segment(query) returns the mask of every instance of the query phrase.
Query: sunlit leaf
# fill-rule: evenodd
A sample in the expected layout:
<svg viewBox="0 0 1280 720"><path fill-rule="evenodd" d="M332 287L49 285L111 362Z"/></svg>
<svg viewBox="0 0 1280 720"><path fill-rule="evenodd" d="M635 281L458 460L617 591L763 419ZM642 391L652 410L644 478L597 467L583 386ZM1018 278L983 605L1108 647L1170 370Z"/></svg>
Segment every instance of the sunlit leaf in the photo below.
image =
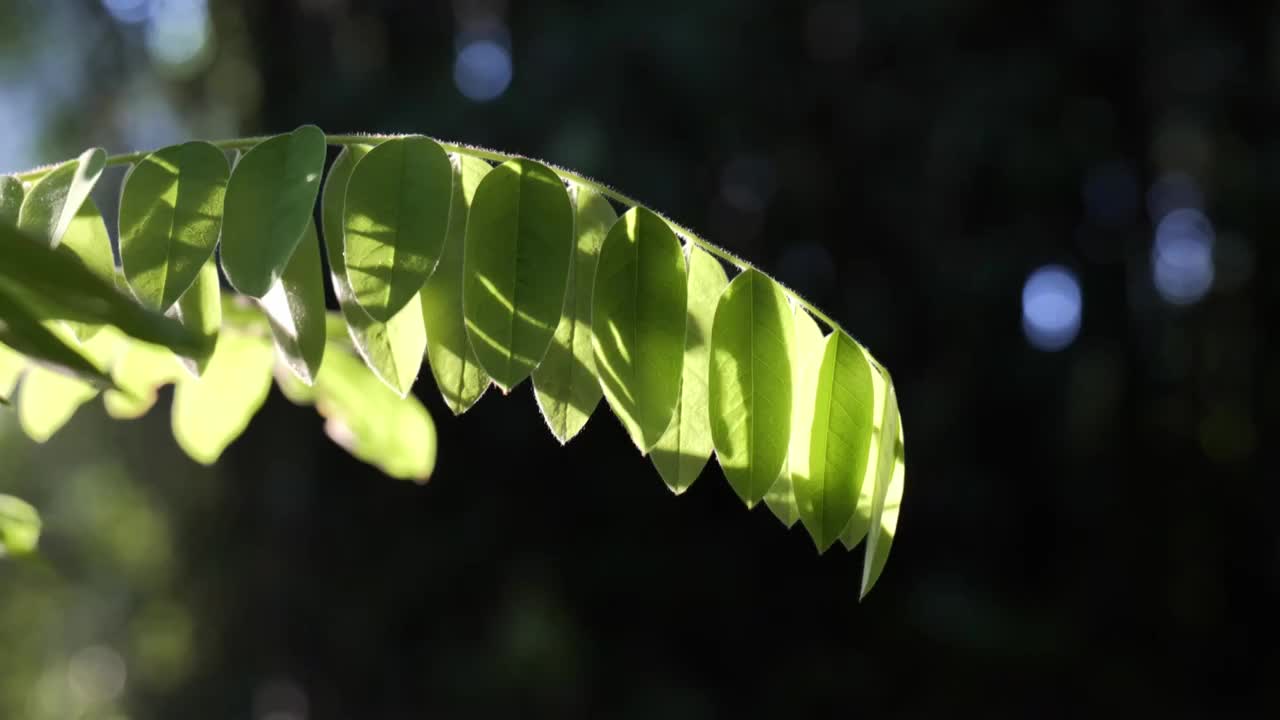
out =
<svg viewBox="0 0 1280 720"><path fill-rule="evenodd" d="M85 202L104 169L107 156L103 148L93 148L84 152L76 159L65 162L49 172L28 189L20 210L18 228L33 237L44 241L51 247L57 247L75 216Z"/></svg>
<svg viewBox="0 0 1280 720"><path fill-rule="evenodd" d="M311 221L326 156L326 141L323 132L315 126L305 125L287 134L275 136L253 147L235 165L226 188L220 257L223 269L230 284L241 293L261 299L270 290L283 272Z"/></svg>
<svg viewBox="0 0 1280 720"><path fill-rule="evenodd" d="M343 248L343 211L347 182L355 166L362 156L370 150L370 146L347 146L339 155L330 169L322 195L322 217L326 254L329 262L331 282L352 342L365 362L382 381L402 396L409 393L419 373L426 347L426 333L420 302L408 303L385 324L375 320L357 303L348 280Z"/></svg>
<svg viewBox="0 0 1280 720"><path fill-rule="evenodd" d="M523 381L543 358L559 321L568 284L570 263L573 253L573 210L563 182L551 169L529 159L512 159L488 172L476 189L467 224L464 257L463 309L469 340L479 363L505 393Z"/></svg>
<svg viewBox="0 0 1280 720"><path fill-rule="evenodd" d="M882 375L873 368L870 375L873 389L872 402L874 420L872 434L868 452L868 460L866 464L857 505L853 515L838 539L846 549L853 550L865 537L870 526L875 490L875 478L878 468L878 460L881 447L880 434L884 419L883 412L888 387Z"/></svg>
<svg viewBox="0 0 1280 720"><path fill-rule="evenodd" d="M793 482L802 520L820 552L824 552L839 536L854 515L867 463L873 423L874 388L871 368L861 347L842 332L832 332L825 343L814 396L814 416L810 438L808 466L799 472L793 471Z"/></svg>
<svg viewBox="0 0 1280 720"><path fill-rule="evenodd" d="M373 465L392 477L426 482L435 467L437 448L436 430L430 415L413 395L402 398L368 373L357 357L340 347L329 347L326 361L314 385L314 402L318 412L326 418L325 429L330 438L357 458Z"/></svg>
<svg viewBox="0 0 1280 720"><path fill-rule="evenodd" d="M710 342L714 314L720 297L728 283L724 268L715 257L691 244L688 248L688 276L687 309L680 398L670 424L651 452L652 461L667 485L677 496L687 490L700 474L710 457L713 447L707 403Z"/></svg>
<svg viewBox="0 0 1280 720"><path fill-rule="evenodd" d="M230 170L224 152L210 143L195 141L167 147L150 154L127 172L121 193L119 216L120 251L124 275L135 296L148 307L166 311L190 287L213 254L222 226L223 204Z"/></svg>
<svg viewBox="0 0 1280 720"><path fill-rule="evenodd" d="M804 309L794 306L793 310L796 338L792 359L793 377L793 407L788 455L778 479L769 490L765 498L766 505L786 527L791 528L800 517L793 487L792 474L807 472L809 442L814 410L814 395L824 344L824 336L813 318Z"/></svg>
<svg viewBox="0 0 1280 720"><path fill-rule="evenodd" d="M20 427L29 438L38 443L43 443L64 427L82 405L98 395L99 387L65 373L34 364L24 373L17 392L17 408ZM82 346L85 354L96 367L108 368L123 338L118 332L99 332Z"/></svg>
<svg viewBox="0 0 1280 720"><path fill-rule="evenodd" d="M25 195L25 190L21 181L12 176L4 175L0 177L0 225L16 228L18 221L22 201Z"/></svg>
<svg viewBox="0 0 1280 720"><path fill-rule="evenodd" d="M605 237L618 216L607 199L589 188L575 185L573 194L576 250L570 269L570 281L564 307L552 341L542 361L532 374L536 400L552 434L563 444L577 435L585 425L602 396L602 389L596 374L592 345L591 314L592 291L600 249Z"/></svg>
<svg viewBox="0 0 1280 720"><path fill-rule="evenodd" d="M304 383L312 383L321 366L325 350L325 302L322 271L317 234L313 222L309 222L302 239L278 280L259 302L268 319L277 351L288 366Z"/></svg>
<svg viewBox="0 0 1280 720"><path fill-rule="evenodd" d="M462 307L464 244L470 204L481 181L490 170L490 165L484 160L467 156L455 156L450 221L445 244L437 268L420 292L430 369L446 404L455 415L465 413L492 385L489 376L479 364L468 338Z"/></svg>
<svg viewBox="0 0 1280 720"><path fill-rule="evenodd" d="M183 370L178 358L165 348L137 341L125 341L111 366L111 375L117 386L123 390L108 390L103 393L104 406L111 417L118 419L133 419L145 415L154 405L157 399L157 390L164 385L175 382L182 376Z"/></svg>
<svg viewBox="0 0 1280 720"><path fill-rule="evenodd" d="M171 417L173 433L180 447L196 462L209 465L216 461L230 444L244 432L253 416L263 404L271 387L273 358L274 352L270 342L263 338L226 330L221 334L215 351L201 378L182 376L176 384Z"/></svg>
<svg viewBox="0 0 1280 720"><path fill-rule="evenodd" d="M896 438L896 442L881 443L877 457L877 467L874 498L866 546L860 596L864 598L878 579L887 561L896 530L904 488L905 468L903 433L894 385L889 382L882 417L882 429L881 438Z"/></svg>
<svg viewBox="0 0 1280 720"><path fill-rule="evenodd" d="M98 207L92 198L87 198L68 226L57 251L75 256L82 264L106 283L116 287L117 274L110 240L104 220ZM93 336L101 326L92 324L70 323L77 338L83 341Z"/></svg>
<svg viewBox="0 0 1280 720"><path fill-rule="evenodd" d="M752 268L735 277L722 295L713 322L708 396L713 440L718 459L731 486L749 508L761 501L779 476L788 453L792 410L794 322L787 299L776 283Z"/></svg>
<svg viewBox="0 0 1280 720"><path fill-rule="evenodd" d="M222 300L219 274L216 259L210 256L190 287L181 295L171 311L183 326L202 338L201 349L196 352L182 355L178 358L191 374L198 376L203 373L214 351L222 323Z"/></svg>
<svg viewBox="0 0 1280 720"><path fill-rule="evenodd" d="M41 520L38 512L32 505L18 498L0 493L0 556L18 556L30 553L37 547L42 528Z"/></svg>
<svg viewBox="0 0 1280 720"><path fill-rule="evenodd" d="M25 305L11 297L0 284L0 342L38 364L46 370L84 381L95 387L110 387L111 380L104 370L77 347L68 329L60 326L43 323ZM11 393L12 388L4 394L7 398Z"/></svg>
<svg viewBox="0 0 1280 720"><path fill-rule="evenodd" d="M449 221L451 188L453 180L452 167L446 152L434 141L421 135L391 139L376 146L358 160L349 177L343 212L343 242L347 279L358 303L375 321L386 322L413 300L438 263Z"/></svg>

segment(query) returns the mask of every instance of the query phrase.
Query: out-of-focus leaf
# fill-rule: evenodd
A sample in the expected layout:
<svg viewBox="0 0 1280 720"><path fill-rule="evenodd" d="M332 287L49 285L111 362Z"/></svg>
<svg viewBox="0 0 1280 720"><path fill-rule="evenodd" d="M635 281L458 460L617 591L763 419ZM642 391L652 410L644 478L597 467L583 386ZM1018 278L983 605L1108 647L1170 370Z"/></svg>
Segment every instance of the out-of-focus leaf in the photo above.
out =
<svg viewBox="0 0 1280 720"><path fill-rule="evenodd" d="M469 339L478 361L505 394L523 381L543 358L559 321L568 285L569 269L574 247L572 206L562 180L548 167L527 159L512 159L486 173L476 190L466 228L464 259L463 309Z"/></svg>
<svg viewBox="0 0 1280 720"><path fill-rule="evenodd" d="M0 556L10 555L15 556L25 555L36 549L42 529L42 523L38 512L31 504L10 495L0 494Z"/></svg>
<svg viewBox="0 0 1280 720"><path fill-rule="evenodd" d="M24 374L17 392L17 405L19 424L26 435L37 443L45 442L66 425L82 405L98 395L99 387L67 374L39 365L32 365ZM85 352L95 367L109 367L122 341L122 336L114 330L104 330L82 345Z"/></svg>
<svg viewBox="0 0 1280 720"><path fill-rule="evenodd" d="M121 194L119 220L121 257L124 275L135 296L148 307L166 311L186 292L213 254L222 226L223 203L230 170L224 152L210 143L195 141L167 147L149 154L126 174Z"/></svg>
<svg viewBox="0 0 1280 720"><path fill-rule="evenodd" d="M373 465L392 477L423 482L429 479L436 461L437 441L434 423L424 407L412 395L402 398L368 373L357 357L338 346L328 349L327 359L314 384L314 402L318 412L326 418L325 430L329 437L357 458Z"/></svg>
<svg viewBox="0 0 1280 720"><path fill-rule="evenodd" d="M27 360L23 356L4 345L0 343L0 399L8 404L19 379L27 364Z"/></svg>
<svg viewBox="0 0 1280 720"><path fill-rule="evenodd" d="M814 411L807 467L793 473L794 489L802 520L820 552L824 552L842 533L853 516L857 506L867 462L872 432L874 393L871 368L861 347L844 333L832 332L825 342L814 398Z"/></svg>
<svg viewBox="0 0 1280 720"><path fill-rule="evenodd" d="M315 126L305 125L287 134L279 135L264 141L245 153L232 170L225 194L223 224L220 256L223 269L230 284L241 293L258 298L264 297L278 281L310 223L324 167L326 144L325 134Z"/></svg>
<svg viewBox="0 0 1280 720"><path fill-rule="evenodd" d="M86 200L105 167L107 155L102 148L92 148L81 154L77 159L68 161L50 171L28 189L19 213L18 228L55 248L59 245L67 229Z"/></svg>
<svg viewBox="0 0 1280 720"><path fill-rule="evenodd" d="M687 311L680 397L672 420L665 432L651 452L652 460L667 486L678 496L688 489L700 474L709 460L713 447L707 404L710 339L714 315L720 296L728 283L724 268L717 259L693 244L688 249L688 274Z"/></svg>
<svg viewBox="0 0 1280 720"><path fill-rule="evenodd" d="M112 363L111 375L117 386L124 391L108 390L103 393L104 406L111 417L118 419L134 419L145 415L156 402L158 389L164 385L177 381L184 372L178 358L167 349L146 343L126 340Z"/></svg>
<svg viewBox="0 0 1280 720"><path fill-rule="evenodd" d="M9 296L0 283L0 340L11 349L38 363L43 369L85 381L96 387L111 387L110 377L77 347L68 330L56 325L48 325L39 321L26 306Z"/></svg>
<svg viewBox="0 0 1280 720"><path fill-rule="evenodd" d="M331 281L351 340L360 355L377 377L403 397L409 393L420 371L427 343L421 304L417 302L407 304L386 323L375 321L357 302L348 280L343 248L344 227L342 222L347 182L356 164L372 147L357 145L344 148L330 169L322 195L322 219L326 252L329 263ZM454 305L461 305L459 295Z"/></svg>
<svg viewBox="0 0 1280 720"><path fill-rule="evenodd" d="M791 528L800 517L793 487L792 477L794 473L807 471L809 440L813 419L814 395L824 344L824 336L814 320L803 308L793 306L796 340L792 362L794 375L792 423L788 455L778 479L765 496L766 505L786 527Z"/></svg>
<svg viewBox="0 0 1280 720"><path fill-rule="evenodd" d="M203 373L215 349L222 322L222 300L217 261L211 256L190 287L181 295L171 311L183 326L202 337L201 351L179 356L181 362L192 375L198 376Z"/></svg>
<svg viewBox="0 0 1280 720"><path fill-rule="evenodd" d="M304 383L312 383L320 368L325 351L325 303L322 270L315 224L310 222L290 261L276 283L260 302L268 318L277 351L288 366Z"/></svg>
<svg viewBox="0 0 1280 720"><path fill-rule="evenodd" d="M681 244L665 220L645 208L632 208L615 223L603 243L594 286L592 311L594 359L606 400L641 453L648 453L669 427L679 400L686 331L687 271Z"/></svg>
<svg viewBox="0 0 1280 720"><path fill-rule="evenodd" d="M791 426L793 369L794 322L788 301L778 285L755 269L748 269L732 280L721 297L713 323L709 377L709 410L716 455L732 488L750 508L763 499L780 474L788 452Z"/></svg>
<svg viewBox="0 0 1280 720"><path fill-rule="evenodd" d="M58 252L71 254L99 278L113 287L117 286L117 275L110 240L104 220L98 207L92 198L87 198L76 214L64 233ZM82 341L89 339L100 329L100 325L77 323L69 323L77 338Z"/></svg>
<svg viewBox="0 0 1280 720"><path fill-rule="evenodd" d="M563 444L577 435L585 425L602 396L601 384L597 378L593 354L591 322L592 292L600 249L609 230L618 217L608 199L589 188L576 185L573 192L576 247L563 311L552 341L542 361L532 374L537 403L553 435Z"/></svg>
<svg viewBox="0 0 1280 720"><path fill-rule="evenodd" d="M242 434L253 416L264 403L271 386L274 351L270 342L264 338L225 330L220 336L217 347L204 372L199 378L181 376L176 385L171 417L173 433L180 447L196 462L206 465L214 463L231 443Z"/></svg>
<svg viewBox="0 0 1280 720"><path fill-rule="evenodd" d="M888 383L887 396L882 414L881 439L896 438L896 442L882 442L878 448L875 490L864 560L860 597L864 599L878 579L887 561L896 530L904 488L905 474L904 442L895 389L892 383Z"/></svg>
<svg viewBox="0 0 1280 720"><path fill-rule="evenodd" d="M113 284L101 278L70 254L52 249L12 229L0 226L0 290L30 308L42 320L56 319L91 324L114 325L129 336L168 347L178 353L199 353L204 346L204 339L189 331L176 321L144 308L118 291Z"/></svg>
<svg viewBox="0 0 1280 720"><path fill-rule="evenodd" d="M473 406L491 385L490 377L479 364L467 335L462 302L464 244L470 205L476 189L491 167L485 160L467 156L455 156L450 221L445 244L437 268L420 292L430 368L446 404L456 416Z"/></svg>
<svg viewBox="0 0 1280 720"><path fill-rule="evenodd" d="M453 172L448 156L438 143L421 135L388 140L376 146L359 159L349 177L343 212L343 244L347 278L357 302L374 320L386 323L414 299L438 263L448 226Z"/></svg>

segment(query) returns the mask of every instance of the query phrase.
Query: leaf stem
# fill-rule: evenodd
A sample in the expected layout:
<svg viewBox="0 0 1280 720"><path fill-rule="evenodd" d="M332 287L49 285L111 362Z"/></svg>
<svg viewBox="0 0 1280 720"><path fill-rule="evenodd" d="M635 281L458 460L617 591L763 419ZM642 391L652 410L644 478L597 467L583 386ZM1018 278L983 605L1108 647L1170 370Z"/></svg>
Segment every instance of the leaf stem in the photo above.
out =
<svg viewBox="0 0 1280 720"><path fill-rule="evenodd" d="M516 153L509 153L467 144L437 140L441 146L451 152L501 163L516 158L535 160L551 167L563 178L591 189L625 206L647 208L665 219L676 232L688 241L742 271L754 267L744 259L708 241L689 228L675 222L668 217L633 198L587 176L557 165ZM798 293L770 276L797 303L832 330L842 332L852 337L842 326ZM326 136L327 144L335 146L358 145L403 136L396 134L331 134ZM256 136L215 141L210 143L224 150L247 149L265 140L271 136ZM145 158L151 151L140 151L107 157L107 166L131 165ZM16 178L24 182L34 182L55 168L53 164L14 174ZM891 382L889 372L868 351L868 356L887 381Z"/></svg>

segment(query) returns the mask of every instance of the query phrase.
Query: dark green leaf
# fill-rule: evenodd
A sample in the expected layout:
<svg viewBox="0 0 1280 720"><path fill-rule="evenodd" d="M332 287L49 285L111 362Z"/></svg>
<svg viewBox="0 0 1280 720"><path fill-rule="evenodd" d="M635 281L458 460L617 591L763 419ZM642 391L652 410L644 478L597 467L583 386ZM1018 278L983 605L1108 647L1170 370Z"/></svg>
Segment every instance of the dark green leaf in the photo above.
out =
<svg viewBox="0 0 1280 720"><path fill-rule="evenodd" d="M207 142L189 142L159 150L148 155L126 174L121 194L119 215L120 251L124 275L135 296L148 307L167 311L191 285L214 252L222 226L223 203L228 181L229 169L224 151Z"/></svg>
<svg viewBox="0 0 1280 720"><path fill-rule="evenodd" d="M313 222L308 224L302 239L278 280L259 302L269 320L276 348L282 359L301 381L310 385L319 371L325 350L325 303L322 270L318 244L319 240Z"/></svg>
<svg viewBox="0 0 1280 720"><path fill-rule="evenodd" d="M563 444L577 435L585 425L602 396L602 389L596 374L592 345L591 314L592 291L601 244L618 217L608 199L590 188L573 186L576 248L570 271L570 283L560 321L545 356L532 375L537 403L553 435Z"/></svg>
<svg viewBox="0 0 1280 720"><path fill-rule="evenodd" d="M716 310L712 331L709 379L709 405L712 433L717 456L731 486L749 508L759 502L778 478L788 453L792 410L794 322L788 301L778 285L755 269L745 270L728 285Z"/></svg>
<svg viewBox="0 0 1280 720"><path fill-rule="evenodd" d="M349 177L343 212L343 242L347 278L358 303L375 321L388 322L415 297L438 263L448 226L453 170L447 154L434 140L420 136L394 138L378 145L359 159Z"/></svg>
<svg viewBox="0 0 1280 720"><path fill-rule="evenodd" d="M479 362L505 394L522 382L541 361L557 327L567 290L573 247L573 212L564 183L552 170L529 159L513 159L489 171L477 187L467 223L464 257L463 309L469 340Z"/></svg>
<svg viewBox="0 0 1280 720"><path fill-rule="evenodd" d="M246 295L261 298L276 284L311 221L326 156L326 140L322 130L307 124L287 134L267 139L250 150L235 164L226 191L220 256L223 269L232 287Z"/></svg>

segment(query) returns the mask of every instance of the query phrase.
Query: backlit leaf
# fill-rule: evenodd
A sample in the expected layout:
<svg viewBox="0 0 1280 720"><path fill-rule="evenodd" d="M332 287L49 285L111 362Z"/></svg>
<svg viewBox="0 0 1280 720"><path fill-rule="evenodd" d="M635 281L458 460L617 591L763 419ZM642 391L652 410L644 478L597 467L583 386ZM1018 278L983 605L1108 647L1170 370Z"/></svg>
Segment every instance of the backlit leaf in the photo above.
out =
<svg viewBox="0 0 1280 720"><path fill-rule="evenodd" d="M420 292L429 363L437 385L447 405L455 415L465 413L492 385L489 376L479 364L468 338L462 306L464 245L470 204L481 181L490 170L490 165L482 159L465 156L453 156L454 180L452 186L452 205L446 241L437 268Z"/></svg>
<svg viewBox="0 0 1280 720"><path fill-rule="evenodd" d="M103 393L104 406L111 417L118 419L134 419L145 415L157 401L157 391L161 386L177 381L184 371L177 357L165 348L136 341L127 341L116 355L111 368L111 375L117 386L123 390L108 390Z"/></svg>
<svg viewBox="0 0 1280 720"><path fill-rule="evenodd" d="M791 528L800 517L793 487L792 474L807 472L809 440L813 417L815 388L824 345L824 336L813 318L802 308L794 306L796 341L792 358L793 378L793 406L788 456L778 479L766 494L765 503L786 527Z"/></svg>
<svg viewBox="0 0 1280 720"><path fill-rule="evenodd" d="M23 183L15 177L5 175L0 177L0 225L3 225L16 228L22 201L25 195Z"/></svg>
<svg viewBox="0 0 1280 720"><path fill-rule="evenodd" d="M322 130L306 124L290 133L272 137L249 150L235 165L226 188L220 257L223 269L232 287L246 295L261 298L276 284L310 224L326 157L326 140Z"/></svg>
<svg viewBox="0 0 1280 720"><path fill-rule="evenodd" d="M358 303L375 321L386 322L413 300L438 263L449 221L451 187L453 180L452 166L446 153L435 141L420 135L387 140L367 152L350 173L343 211L343 241L347 279Z"/></svg>
<svg viewBox="0 0 1280 720"><path fill-rule="evenodd" d="M788 453L792 410L794 323L789 303L778 284L752 268L735 277L722 295L713 322L709 379L709 400L712 434L717 456L731 486L749 508L761 501L779 476Z"/></svg>
<svg viewBox="0 0 1280 720"><path fill-rule="evenodd" d="M203 339L199 351L179 356L179 360L191 374L198 376L203 373L214 351L222 323L222 300L218 267L215 259L210 257L190 287L181 295L171 311L183 326Z"/></svg>
<svg viewBox="0 0 1280 720"><path fill-rule="evenodd" d="M67 424L79 407L99 394L99 387L67 374L34 364L24 374L17 392L17 405L19 424L26 435L37 443L45 442ZM96 367L109 367L123 337L114 331L101 332L82 346L85 354Z"/></svg>
<svg viewBox="0 0 1280 720"><path fill-rule="evenodd" d="M615 223L603 243L593 291L592 316L594 359L606 400L641 453L648 453L670 426L679 399L686 333L687 289L686 262L680 242L665 220L645 208L632 208Z"/></svg>
<svg viewBox="0 0 1280 720"><path fill-rule="evenodd" d="M895 443L882 443L878 449L874 499L872 508L870 528L868 532L860 594L863 599L878 579L887 561L896 530L904 488L905 468L903 433L894 385L889 382L882 417L882 438L897 438Z"/></svg>
<svg viewBox="0 0 1280 720"><path fill-rule="evenodd" d="M359 354L377 377L403 397L409 393L419 373L426 347L426 335L420 302L413 302L406 305L385 323L377 322L359 305L350 286L343 251L343 209L348 179L362 156L370 150L371 146L347 146L339 155L330 169L322 195L322 219L326 252L329 263L331 281L351 340Z"/></svg>
<svg viewBox="0 0 1280 720"><path fill-rule="evenodd" d="M224 199L230 170L224 152L210 143L197 141L171 146L149 154L127 173L121 193L119 216L120 250L124 275L135 296L148 307L166 311L189 288L212 255L221 231Z"/></svg>
<svg viewBox="0 0 1280 720"><path fill-rule="evenodd" d="M317 236L314 223L309 222L302 239L281 275L259 303L267 315L276 348L282 359L301 381L311 384L318 373L325 352L325 303L322 270Z"/></svg>
<svg viewBox="0 0 1280 720"><path fill-rule="evenodd" d="M853 550L865 537L870 526L872 510L874 502L875 478L878 468L879 452L881 448L880 433L884 418L883 411L888 387L882 375L872 367L871 377L873 389L872 400L873 413L875 417L866 466L855 512L838 539L846 549Z"/></svg>
<svg viewBox="0 0 1280 720"><path fill-rule="evenodd" d="M221 334L215 351L201 377L180 376L175 389L171 419L173 433L180 447L197 462L208 466L216 461L230 444L243 433L252 417L263 404L271 387L273 356L274 352L270 343L264 338L228 331Z"/></svg>
<svg viewBox="0 0 1280 720"><path fill-rule="evenodd" d="M65 162L49 172L28 189L19 213L18 228L33 237L44 241L51 247L57 247L76 214L87 199L105 167L106 153L102 148L93 148L82 153L77 159Z"/></svg>
<svg viewBox="0 0 1280 720"><path fill-rule="evenodd" d="M710 339L715 310L728 281L723 267L717 259L694 244L688 247L688 277L687 310L680 398L670 425L651 452L652 460L668 487L677 495L683 493L699 476L709 459L713 448L707 402L710 355Z"/></svg>
<svg viewBox="0 0 1280 720"><path fill-rule="evenodd" d="M28 554L36 549L42 529L41 519L36 509L28 503L18 498L8 495L0 494L0 556L18 556Z"/></svg>
<svg viewBox="0 0 1280 720"><path fill-rule="evenodd" d="M863 349L843 332L833 332L825 342L814 398L814 415L810 439L809 465L800 472L793 472L793 482L802 520L820 552L824 552L840 535L853 516L857 505L867 463L873 423L874 389L871 369Z"/></svg>
<svg viewBox="0 0 1280 720"><path fill-rule="evenodd" d="M0 398L8 404L19 379L27 364L27 360L20 354L0 343Z"/></svg>
<svg viewBox="0 0 1280 720"><path fill-rule="evenodd" d="M0 285L0 341L10 349L39 364L43 369L84 381L96 387L109 387L112 381L100 366L84 354L71 337L69 330L63 327L42 322L24 305L12 297ZM11 386L4 394L7 398L12 392Z"/></svg>
<svg viewBox="0 0 1280 720"><path fill-rule="evenodd" d="M592 345L591 314L592 291L600 249L605 237L618 216L607 199L589 188L574 185L575 255L570 270L570 282L563 310L552 341L542 361L532 374L536 400L552 434L563 444L569 441L584 427L602 396L602 389L596 374Z"/></svg>
<svg viewBox="0 0 1280 720"><path fill-rule="evenodd" d="M92 198L87 198L67 228L57 252L72 254L87 268L105 282L116 286L117 275L109 236L101 213ZM77 338L83 341L93 336L101 326L94 324L70 323Z"/></svg>
<svg viewBox="0 0 1280 720"><path fill-rule="evenodd" d="M463 309L469 341L480 364L506 394L524 380L543 358L558 324L566 295L573 249L573 210L563 182L551 169L528 159L512 159L488 172L475 191L467 223L464 256Z"/></svg>

